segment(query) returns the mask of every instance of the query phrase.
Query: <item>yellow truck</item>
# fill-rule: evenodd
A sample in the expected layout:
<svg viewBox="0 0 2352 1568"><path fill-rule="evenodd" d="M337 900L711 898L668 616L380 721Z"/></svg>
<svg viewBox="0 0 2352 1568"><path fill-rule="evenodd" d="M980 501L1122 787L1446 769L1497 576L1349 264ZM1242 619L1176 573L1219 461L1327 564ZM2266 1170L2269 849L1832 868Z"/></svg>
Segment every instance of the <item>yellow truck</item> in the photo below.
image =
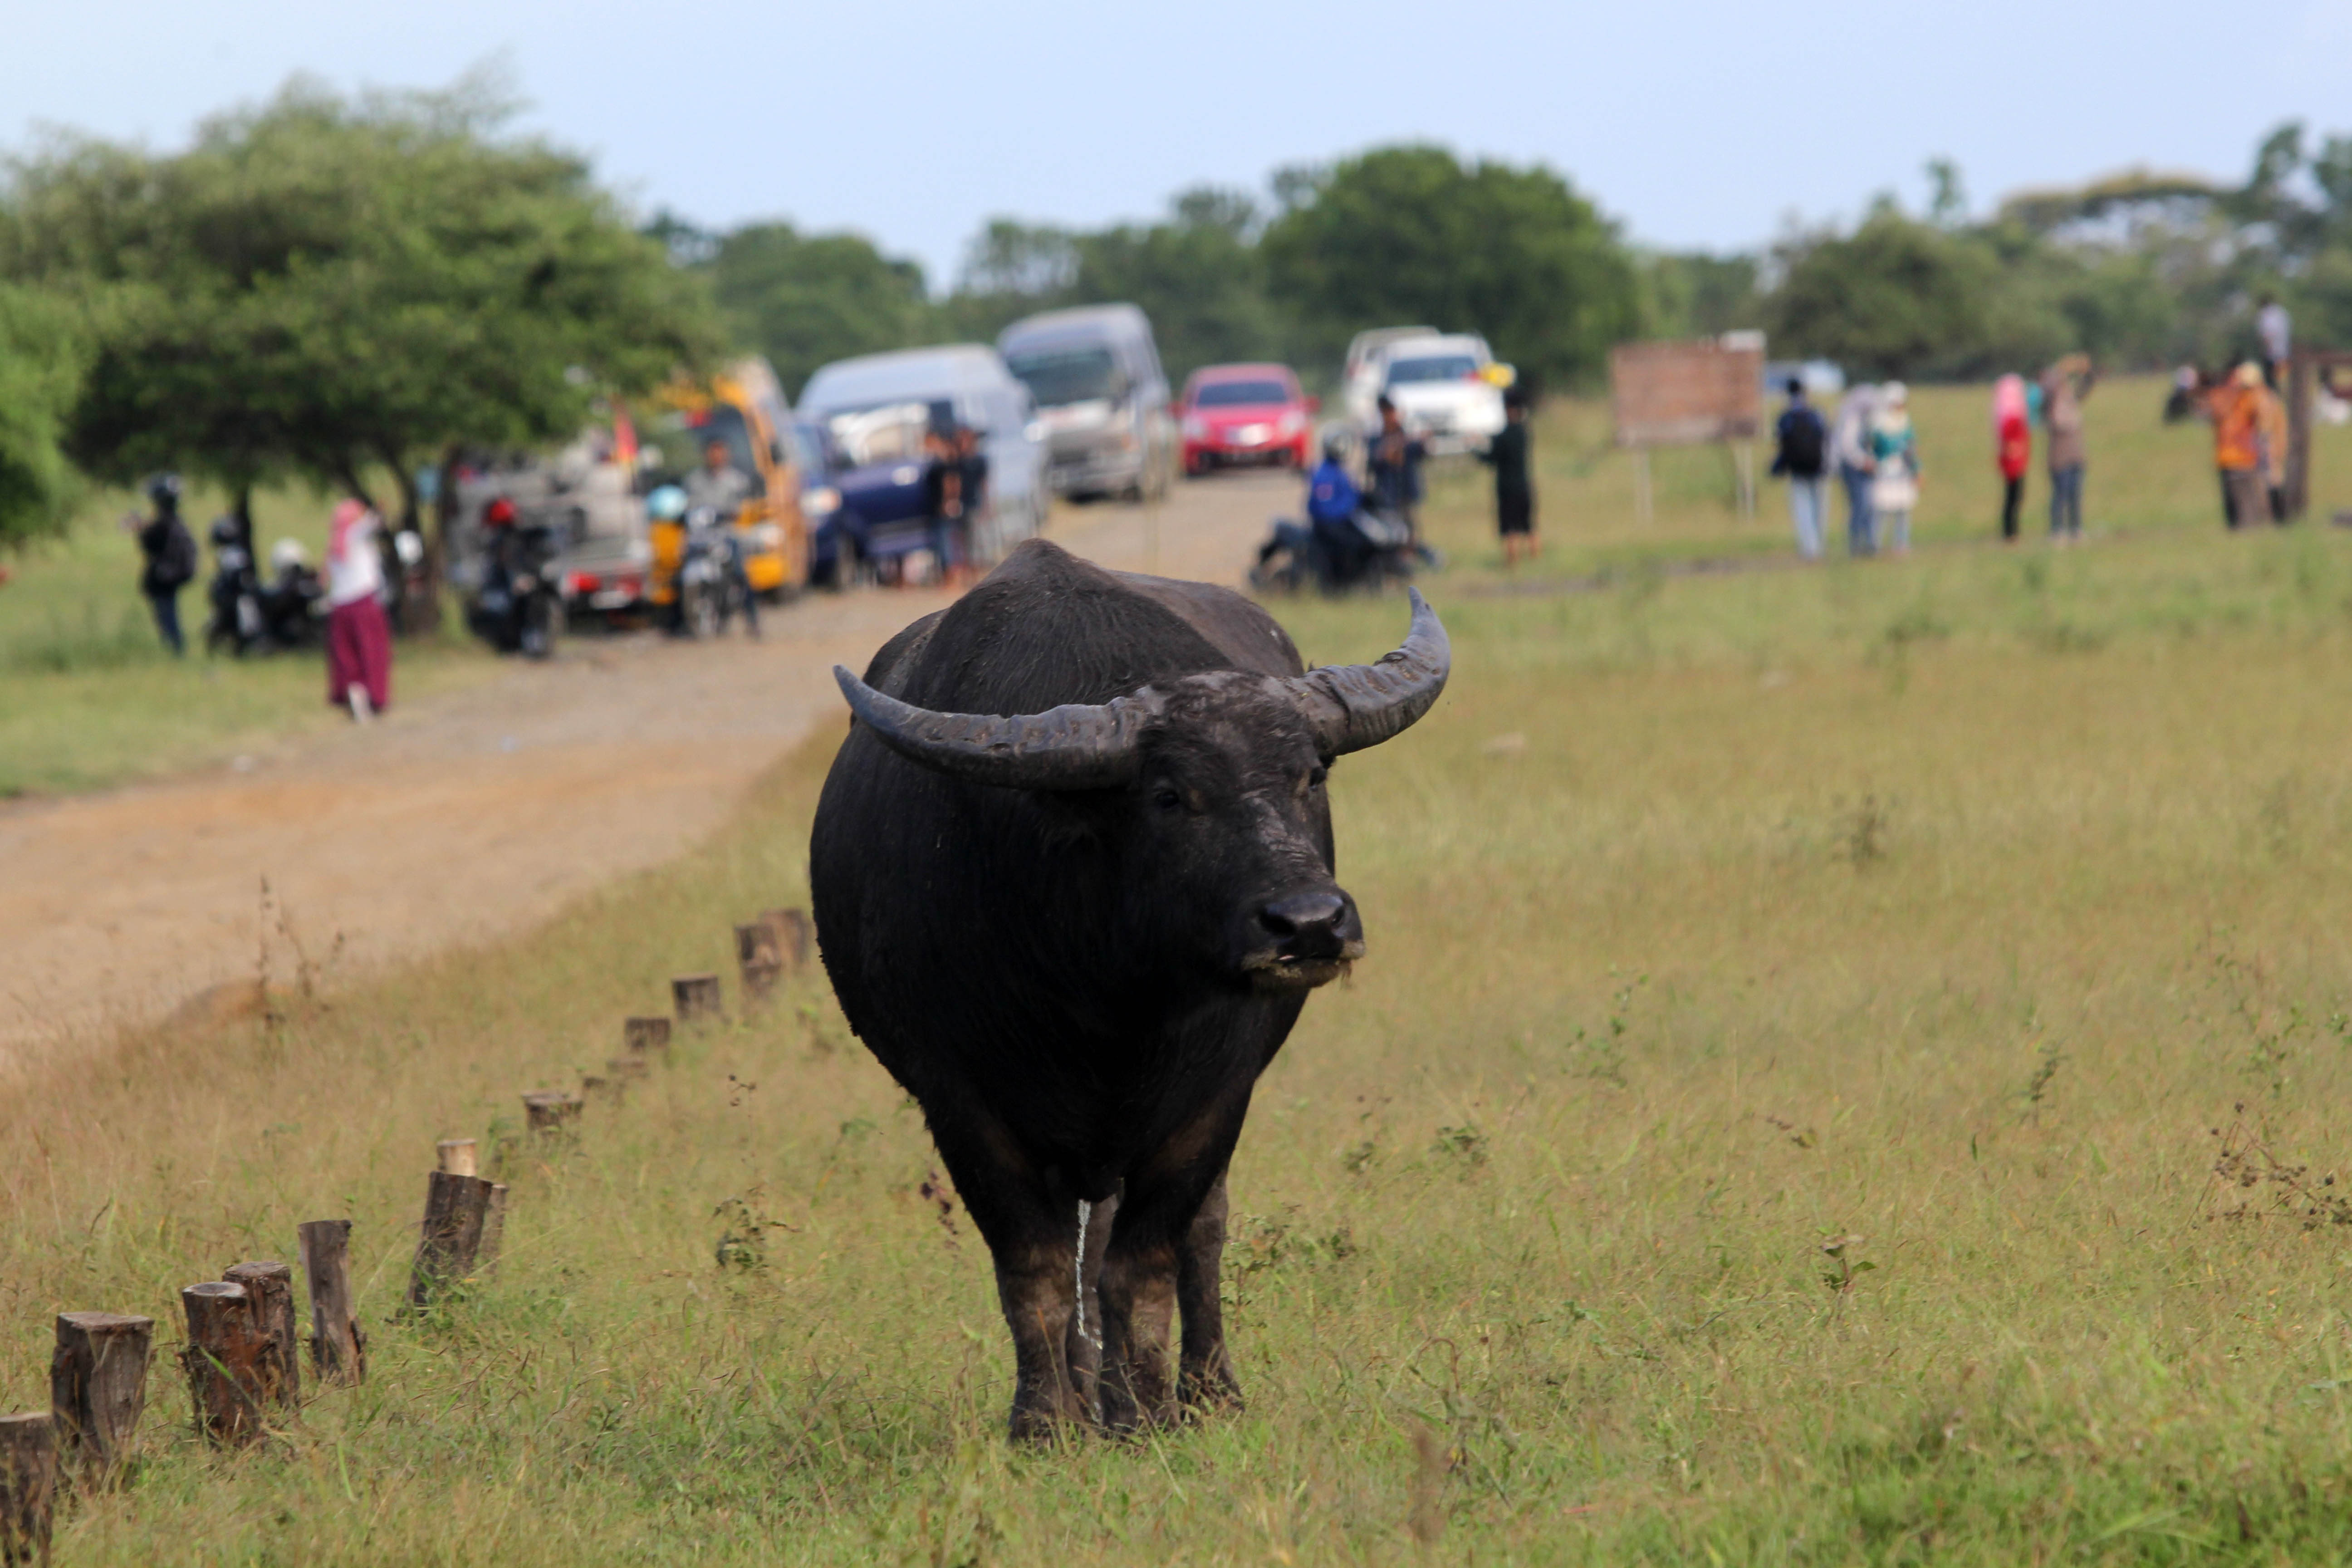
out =
<svg viewBox="0 0 2352 1568"><path fill-rule="evenodd" d="M681 483L704 464L706 448L714 441L725 444L732 465L752 480L751 490L732 522L743 545L745 570L752 591L770 600L790 596L807 584L810 542L799 500L803 484L789 407L774 373L764 359L754 357L737 362L704 382L677 382L656 394L647 408L646 428L642 431L644 483ZM664 537L682 531L654 529L654 576L648 596L656 606L673 603L678 540Z"/></svg>

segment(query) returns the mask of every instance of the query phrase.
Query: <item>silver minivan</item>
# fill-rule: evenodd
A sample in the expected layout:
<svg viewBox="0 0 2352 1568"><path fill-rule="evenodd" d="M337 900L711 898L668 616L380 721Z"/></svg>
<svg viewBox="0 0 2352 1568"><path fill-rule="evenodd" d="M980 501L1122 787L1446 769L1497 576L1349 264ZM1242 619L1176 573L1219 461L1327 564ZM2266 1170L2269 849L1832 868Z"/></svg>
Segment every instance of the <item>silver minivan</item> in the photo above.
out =
<svg viewBox="0 0 2352 1568"><path fill-rule="evenodd" d="M1133 304L1111 304L1045 312L1015 322L1002 332L997 345L1012 373L1029 385L1050 452L1050 484L1056 493L1076 498L1106 495L1160 499L1172 482L1178 454L1171 391L1146 314Z"/></svg>

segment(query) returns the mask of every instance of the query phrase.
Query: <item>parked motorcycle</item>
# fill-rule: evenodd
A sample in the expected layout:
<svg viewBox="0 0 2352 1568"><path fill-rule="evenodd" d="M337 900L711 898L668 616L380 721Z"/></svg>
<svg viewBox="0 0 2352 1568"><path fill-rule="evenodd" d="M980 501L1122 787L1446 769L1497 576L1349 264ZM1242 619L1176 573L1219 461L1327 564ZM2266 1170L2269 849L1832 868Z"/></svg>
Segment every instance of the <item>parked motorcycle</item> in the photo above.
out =
<svg viewBox="0 0 2352 1568"><path fill-rule="evenodd" d="M260 585L258 601L263 634L268 645L276 649L312 648L323 646L323 625L327 613L325 584L310 564L299 542L282 538L271 549L271 576Z"/></svg>
<svg viewBox="0 0 2352 1568"><path fill-rule="evenodd" d="M1421 566L1440 564L1433 552L1416 544L1409 527L1401 520L1367 506L1347 521L1302 522L1286 519L1275 519L1272 536L1262 547L1249 577L1253 588L1295 594L1311 586L1327 595L1338 595L1360 588L1377 592L1391 584L1407 582Z"/></svg>
<svg viewBox="0 0 2352 1568"><path fill-rule="evenodd" d="M562 596L556 574L558 549L554 531L542 523L522 523L512 503L500 497L484 513L488 538L482 581L467 614L471 630L499 650L541 660L551 655L562 626Z"/></svg>
<svg viewBox="0 0 2352 1568"><path fill-rule="evenodd" d="M222 514L210 524L207 536L215 552L215 569L206 591L210 611L205 634L207 653L226 652L239 658L260 647L264 636L258 577L242 529L235 518Z"/></svg>

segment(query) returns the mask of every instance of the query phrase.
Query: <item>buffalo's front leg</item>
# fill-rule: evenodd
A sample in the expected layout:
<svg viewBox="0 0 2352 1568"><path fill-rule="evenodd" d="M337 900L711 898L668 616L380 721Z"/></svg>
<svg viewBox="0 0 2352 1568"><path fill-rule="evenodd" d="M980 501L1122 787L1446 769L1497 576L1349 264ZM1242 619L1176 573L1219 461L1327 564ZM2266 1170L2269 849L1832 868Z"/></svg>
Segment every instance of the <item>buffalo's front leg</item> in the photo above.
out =
<svg viewBox="0 0 2352 1568"><path fill-rule="evenodd" d="M1078 1276L1075 1282L1075 1302L1065 1343L1065 1361L1082 1405L1091 1414L1100 1407L1098 1380L1105 1355L1104 1320L1099 1287L1118 1211L1120 1198L1115 1194L1100 1202L1077 1207L1074 1242Z"/></svg>
<svg viewBox="0 0 2352 1568"><path fill-rule="evenodd" d="M1164 1425L1173 1420L1177 1406L1169 1367L1169 1348L1176 1305L1177 1248L1165 1230L1141 1232L1131 1223L1114 1237L1104 1264L1100 1291L1105 1336L1102 1351L1101 1400L1104 1424L1115 1430L1129 1430L1141 1424Z"/></svg>
<svg viewBox="0 0 2352 1568"><path fill-rule="evenodd" d="M1229 1209L1226 1172L1222 1171L1189 1227L1178 1254L1175 1291L1183 1323L1178 1397L1187 1410L1241 1407L1244 1399L1225 1342L1222 1312L1221 1272Z"/></svg>

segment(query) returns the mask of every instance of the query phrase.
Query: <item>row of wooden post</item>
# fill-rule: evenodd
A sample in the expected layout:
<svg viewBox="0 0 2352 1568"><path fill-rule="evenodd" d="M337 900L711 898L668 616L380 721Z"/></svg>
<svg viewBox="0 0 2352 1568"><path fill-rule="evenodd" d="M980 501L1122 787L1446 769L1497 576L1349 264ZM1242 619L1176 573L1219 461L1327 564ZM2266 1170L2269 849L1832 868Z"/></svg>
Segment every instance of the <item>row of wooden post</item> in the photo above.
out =
<svg viewBox="0 0 2352 1568"><path fill-rule="evenodd" d="M49 1411L0 1415L0 1568L48 1561L55 1498L62 1478L101 1487L120 1472L144 1408L154 1321L150 1317L72 1311L57 1318ZM300 1363L291 1268L280 1261L253 1259L182 1290L189 1342L181 1354L198 1429L224 1446L246 1446L265 1436L271 1413L299 1408ZM501 1247L509 1187L480 1175L475 1139L440 1141L404 1310L424 1312L453 1284L495 1266ZM354 1308L348 1262L351 1220L302 1223L297 1238L310 1303L312 1368L321 1383L358 1384L366 1376L366 1338ZM528 1131L535 1137L562 1136L575 1130L586 1093L619 1089L648 1074L650 1059L671 1044L672 1018L649 1015L625 1019L623 1054L608 1060L606 1075L584 1075L582 1093L540 1089L523 1095ZM734 929L742 992L748 1005L767 1000L782 979L806 967L814 929L800 909L776 909ZM675 1020L688 1026L724 1015L719 974L677 976L671 983Z"/></svg>

